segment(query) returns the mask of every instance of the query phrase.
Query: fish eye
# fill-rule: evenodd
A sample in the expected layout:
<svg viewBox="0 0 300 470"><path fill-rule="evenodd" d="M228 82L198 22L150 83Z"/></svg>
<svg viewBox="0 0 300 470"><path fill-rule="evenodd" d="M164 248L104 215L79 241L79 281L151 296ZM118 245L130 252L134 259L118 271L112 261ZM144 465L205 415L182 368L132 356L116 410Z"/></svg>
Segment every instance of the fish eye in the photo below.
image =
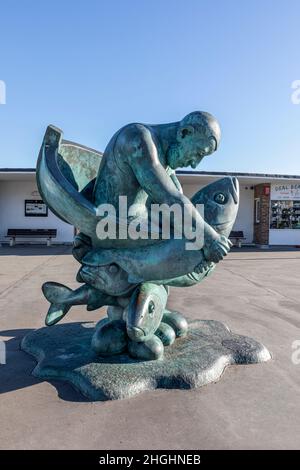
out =
<svg viewBox="0 0 300 470"><path fill-rule="evenodd" d="M217 193L214 197L214 201L218 203L219 204L225 204L227 199L225 195L222 193Z"/></svg>
<svg viewBox="0 0 300 470"><path fill-rule="evenodd" d="M148 305L148 311L150 315L154 313L155 307L155 305L153 301L151 300Z"/></svg>
<svg viewBox="0 0 300 470"><path fill-rule="evenodd" d="M117 273L119 269L117 265L113 263L109 266L109 268L108 269L111 274L115 274Z"/></svg>

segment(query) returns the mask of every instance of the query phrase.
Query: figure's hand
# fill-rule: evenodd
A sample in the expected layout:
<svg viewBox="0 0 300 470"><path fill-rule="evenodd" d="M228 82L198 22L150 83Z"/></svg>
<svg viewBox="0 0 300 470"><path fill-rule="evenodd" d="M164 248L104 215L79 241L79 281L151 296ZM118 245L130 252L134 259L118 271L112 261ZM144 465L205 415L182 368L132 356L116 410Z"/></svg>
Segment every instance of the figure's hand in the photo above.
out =
<svg viewBox="0 0 300 470"><path fill-rule="evenodd" d="M218 238L213 241L210 245L203 247L204 255L207 261L211 261L217 263L225 257L230 250L230 249L232 245L231 241L221 234Z"/></svg>
<svg viewBox="0 0 300 470"><path fill-rule="evenodd" d="M204 272L206 270L212 267L214 263L204 260L195 267L194 270L195 273L200 274Z"/></svg>

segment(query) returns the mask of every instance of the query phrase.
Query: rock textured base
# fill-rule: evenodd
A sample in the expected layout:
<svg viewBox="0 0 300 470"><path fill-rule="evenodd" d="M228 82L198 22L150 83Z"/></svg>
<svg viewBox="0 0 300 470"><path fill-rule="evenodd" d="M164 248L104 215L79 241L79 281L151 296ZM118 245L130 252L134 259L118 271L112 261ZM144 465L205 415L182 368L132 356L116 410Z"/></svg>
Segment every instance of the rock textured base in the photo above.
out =
<svg viewBox="0 0 300 470"><path fill-rule="evenodd" d="M91 400L101 400L129 398L141 392L161 388L178 388L185 389L196 388L218 380L227 366L234 364L250 364L268 361L271 357L269 351L260 343L251 338L231 333L227 326L217 321L198 320L189 322L189 331L186 337L177 339L173 345L165 348L164 358L157 361L141 361L132 359L126 354L109 357L96 356L92 351L90 346L95 324L91 323L70 323L37 330L24 337L21 347L24 351L34 356L38 362L33 372L35 376L45 379L58 379L70 382L74 387Z"/></svg>

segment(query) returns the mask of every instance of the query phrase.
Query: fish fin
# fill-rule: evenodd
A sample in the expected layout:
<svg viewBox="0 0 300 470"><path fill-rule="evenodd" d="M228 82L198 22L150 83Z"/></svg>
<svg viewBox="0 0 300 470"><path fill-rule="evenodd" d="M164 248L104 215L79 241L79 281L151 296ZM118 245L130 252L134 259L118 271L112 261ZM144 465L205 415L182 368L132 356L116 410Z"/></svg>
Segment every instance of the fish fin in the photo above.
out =
<svg viewBox="0 0 300 470"><path fill-rule="evenodd" d="M51 304L55 304L66 303L67 299L73 291L69 288L59 283L53 282L47 282L42 285L42 291L45 297Z"/></svg>
<svg viewBox="0 0 300 470"><path fill-rule="evenodd" d="M70 309L72 305L70 304L56 304L52 303L50 307L46 316L45 321L46 326L51 326L57 323L67 314Z"/></svg>
<svg viewBox="0 0 300 470"><path fill-rule="evenodd" d="M82 259L82 264L90 266L102 266L110 264L114 262L115 262L115 258L113 250L104 249L100 249L98 250L94 250L87 253Z"/></svg>

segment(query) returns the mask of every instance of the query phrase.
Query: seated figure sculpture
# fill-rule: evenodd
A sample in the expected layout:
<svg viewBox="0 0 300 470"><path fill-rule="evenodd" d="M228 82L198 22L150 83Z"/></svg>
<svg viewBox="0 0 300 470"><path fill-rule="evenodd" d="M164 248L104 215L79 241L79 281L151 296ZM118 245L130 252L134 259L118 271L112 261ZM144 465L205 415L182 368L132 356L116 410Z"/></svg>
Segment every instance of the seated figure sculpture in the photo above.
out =
<svg viewBox="0 0 300 470"><path fill-rule="evenodd" d="M76 280L83 285L73 291L60 283L48 282L43 285L43 293L51 304L45 322L49 327L61 320L73 305L86 305L89 311L108 305L107 317L97 324L91 346L99 356L120 354L127 351L134 358L147 360L163 358L164 347L171 346L176 338L187 334L188 328L186 320L179 312L169 311L166 307L170 286L187 287L200 282L214 270L215 266L230 250L231 244L228 238L238 210L239 196L238 181L234 178L223 178L199 190L191 200L184 195L180 184L175 174L175 169L181 167L196 167L204 157L211 154L218 148L220 140L220 128L214 117L204 112L192 112L179 122L161 125L129 124L118 131L112 138L99 162L84 160L80 152L70 158L63 158L63 144L61 132L52 126L48 127L41 150L37 170L37 177L40 193L54 213L77 228L77 234L74 240L73 255L81 265ZM174 237L175 218L170 221L173 225L169 239L164 239L159 229L156 237L99 237L98 225L104 218L98 207L110 205L115 208L118 227L123 224L119 206L120 196L126 196L127 204L131 209L125 226L138 219L140 225L150 226L150 209L152 204L165 204L170 207L176 204L188 213L192 226L202 230L203 240L196 250L186 250L186 233L182 231L181 237ZM84 177L75 167L88 167L88 177L83 183ZM204 206L204 218L197 208L198 203Z"/></svg>

